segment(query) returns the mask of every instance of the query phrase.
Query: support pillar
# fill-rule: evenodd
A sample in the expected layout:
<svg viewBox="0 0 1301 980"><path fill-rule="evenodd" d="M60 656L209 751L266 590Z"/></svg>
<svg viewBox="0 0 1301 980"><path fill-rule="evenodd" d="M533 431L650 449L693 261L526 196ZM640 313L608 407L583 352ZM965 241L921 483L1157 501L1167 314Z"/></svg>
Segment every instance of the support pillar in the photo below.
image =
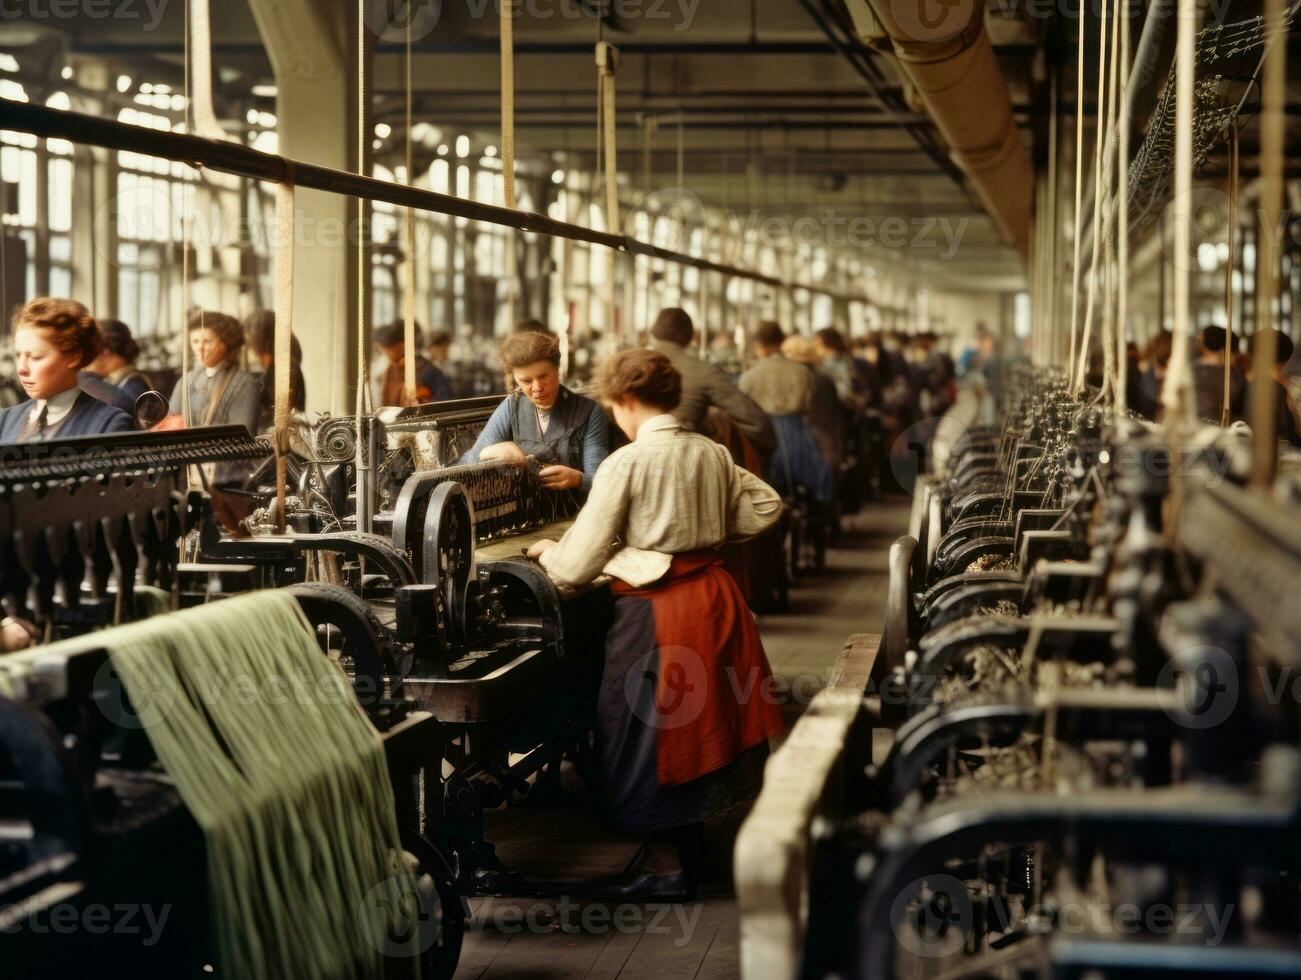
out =
<svg viewBox="0 0 1301 980"><path fill-rule="evenodd" d="M71 194L71 243L72 295L86 303L97 317L122 318L118 305L118 209L117 205L117 152L78 144L73 146L73 170ZM81 59L76 66L78 80L85 91L107 93L111 75L103 64L97 60ZM96 116L107 111L107 99L82 91L70 96L71 109ZM146 325L130 324L139 333Z"/></svg>
<svg viewBox="0 0 1301 980"><path fill-rule="evenodd" d="M314 0L251 0L250 5L276 76L279 153L289 158L353 172L357 166L356 5L319 3ZM302 346L308 409L342 415L354 412L357 367L356 336L358 275L356 249L358 223L356 202L343 196L302 188L296 190L296 216L294 284L294 331Z"/></svg>

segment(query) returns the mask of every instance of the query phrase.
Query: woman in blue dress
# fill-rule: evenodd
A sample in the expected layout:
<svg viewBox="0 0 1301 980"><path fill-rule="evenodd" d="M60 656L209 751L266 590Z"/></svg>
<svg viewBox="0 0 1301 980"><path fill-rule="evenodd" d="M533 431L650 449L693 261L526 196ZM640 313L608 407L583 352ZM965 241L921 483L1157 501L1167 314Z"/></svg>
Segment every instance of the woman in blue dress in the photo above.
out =
<svg viewBox="0 0 1301 980"><path fill-rule="evenodd" d="M459 461L465 463L505 460L524 466L531 457L540 465L539 477L545 488L589 491L596 470L609 453L609 432L605 414L597 402L569 390L560 383L560 350L558 337L540 332L532 331L511 335L501 346L500 355L504 368L517 387L495 411L472 448Z"/></svg>
<svg viewBox="0 0 1301 980"><path fill-rule="evenodd" d="M69 299L41 298L30 301L14 316L11 325L18 378L30 401L0 411L0 444L26 443L134 430L134 423L127 413L84 392L78 387L78 372L99 356L103 343L98 325L84 305Z"/></svg>

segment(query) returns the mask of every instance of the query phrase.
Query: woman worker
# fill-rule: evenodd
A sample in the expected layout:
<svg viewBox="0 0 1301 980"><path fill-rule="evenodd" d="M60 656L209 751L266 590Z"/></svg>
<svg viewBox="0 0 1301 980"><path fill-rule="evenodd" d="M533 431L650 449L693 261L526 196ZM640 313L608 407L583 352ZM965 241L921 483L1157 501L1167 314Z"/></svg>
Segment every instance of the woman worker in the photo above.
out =
<svg viewBox="0 0 1301 980"><path fill-rule="evenodd" d="M617 353L601 368L598 393L631 443L612 454L599 469L584 508L559 542L540 541L529 552L561 586L582 586L605 574L614 576L615 617L607 638L597 709L597 728L606 807L613 825L651 836L644 854L647 873L611 891L611 897L630 899L691 895L696 884L702 823L756 796L770 739L782 729L778 706L763 695L771 673L753 619L734 580L723 567L718 547L759 534L777 521L783 504L774 490L734 463L727 449L706 436L687 431L671 413L681 398L681 377L664 354L644 349Z"/></svg>
<svg viewBox="0 0 1301 980"><path fill-rule="evenodd" d="M83 392L78 386L78 372L97 358L104 344L97 323L84 305L69 299L39 298L27 303L11 320L18 379L31 401L0 411L0 443L7 444L32 442L134 430L130 415Z"/></svg>
<svg viewBox="0 0 1301 980"><path fill-rule="evenodd" d="M128 326L120 320L100 319L98 323L103 344L102 350L93 362L80 372L79 383L83 389L100 400L113 404L129 414L134 415L136 399L152 387L148 378L135 367L140 349Z"/></svg>
<svg viewBox="0 0 1301 980"><path fill-rule="evenodd" d="M541 464L540 481L547 488L590 490L595 472L609 453L609 435L606 417L597 403L562 386L559 379L560 348L557 336L531 330L509 336L499 351L504 368L518 387L495 411L472 448L459 461L465 463L507 460L523 466L531 456Z"/></svg>
<svg viewBox="0 0 1301 980"><path fill-rule="evenodd" d="M245 317L243 324L246 342L253 356L263 369L261 383L262 391L259 404L258 431L267 431L273 426L275 407L275 313L268 310L257 310ZM302 412L305 408L305 380L301 368L302 352L297 337L290 333L290 397L291 411Z"/></svg>
<svg viewBox="0 0 1301 980"><path fill-rule="evenodd" d="M183 420L187 427L241 424L251 433L257 432L262 386L256 377L238 366L239 352L244 343L244 331L238 320L226 314L195 310L189 316L188 331L192 350L198 363L184 379L178 380L170 400L170 411L175 414L183 412L182 385L189 384L189 416Z"/></svg>

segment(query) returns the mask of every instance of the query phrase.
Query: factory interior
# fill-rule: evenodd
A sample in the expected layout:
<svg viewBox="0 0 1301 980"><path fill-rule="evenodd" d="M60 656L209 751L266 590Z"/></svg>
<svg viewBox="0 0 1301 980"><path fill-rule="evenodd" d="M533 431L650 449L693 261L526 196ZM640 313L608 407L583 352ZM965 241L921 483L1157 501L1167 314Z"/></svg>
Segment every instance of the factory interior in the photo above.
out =
<svg viewBox="0 0 1301 980"><path fill-rule="evenodd" d="M1097 980L1301 977L1301 215L1301 0L0 0L0 980L81 976L304 980L646 978L657 980Z"/></svg>

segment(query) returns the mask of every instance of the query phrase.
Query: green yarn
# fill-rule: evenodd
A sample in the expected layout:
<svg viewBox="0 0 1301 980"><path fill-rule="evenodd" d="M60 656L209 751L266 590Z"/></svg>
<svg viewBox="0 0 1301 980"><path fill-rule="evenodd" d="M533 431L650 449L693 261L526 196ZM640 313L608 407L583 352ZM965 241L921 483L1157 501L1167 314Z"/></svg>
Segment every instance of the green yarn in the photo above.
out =
<svg viewBox="0 0 1301 980"><path fill-rule="evenodd" d="M160 616L53 645L47 651L105 647L162 766L205 835L213 930L219 974L226 977L318 980L383 977L383 927L400 914L406 874L382 741L356 702L346 677L322 652L297 602L285 592L264 591Z"/></svg>
<svg viewBox="0 0 1301 980"><path fill-rule="evenodd" d="M144 619L169 612L172 608L172 594L155 586L145 585L135 585L133 592L135 602L136 620Z"/></svg>

